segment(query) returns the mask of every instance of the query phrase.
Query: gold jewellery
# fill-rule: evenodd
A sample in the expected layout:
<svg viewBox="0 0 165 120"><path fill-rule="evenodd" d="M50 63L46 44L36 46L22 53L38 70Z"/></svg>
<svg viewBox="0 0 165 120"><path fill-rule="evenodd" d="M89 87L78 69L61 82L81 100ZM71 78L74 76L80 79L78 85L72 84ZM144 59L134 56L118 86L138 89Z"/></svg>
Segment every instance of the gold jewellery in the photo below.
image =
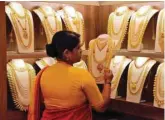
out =
<svg viewBox="0 0 165 120"><path fill-rule="evenodd" d="M112 39L114 35L114 37L116 37L120 35L120 39L119 37L117 44L115 46L116 49L120 49L121 47L121 45L124 39L127 29L129 19L131 14L130 15L130 11L128 7L125 11L121 12L117 12L117 8L115 11L116 12L111 13L108 20L108 33L111 37ZM118 19L118 17L122 18L121 21L122 21L120 27L118 31L115 31L115 29L114 22L117 17Z"/></svg>
<svg viewBox="0 0 165 120"><path fill-rule="evenodd" d="M14 27L17 38L19 42L22 46L22 47L27 48L27 49L31 47L33 38L32 29L33 29L32 26L32 22L30 16L28 12L29 11L24 8L23 8L24 10L24 14L25 15L21 16L9 5L8 5L10 9L13 12L9 15L11 15L11 19L13 23L13 27ZM26 43L23 41L28 41L28 44L24 44ZM23 25L21 21L24 21L24 23ZM20 26L21 30L20 30L18 26ZM28 29L27 31L27 27L28 25Z"/></svg>
<svg viewBox="0 0 165 120"><path fill-rule="evenodd" d="M164 8L161 12L160 10L160 15L159 28L159 36L158 43L161 49L161 52L165 51L164 50L164 42L165 36L164 38L165 28L164 27L165 23L164 25L165 17L165 13Z"/></svg>
<svg viewBox="0 0 165 120"><path fill-rule="evenodd" d="M86 63L82 60L79 62L74 64L73 66L78 68L82 68L87 69Z"/></svg>
<svg viewBox="0 0 165 120"><path fill-rule="evenodd" d="M84 39L84 19L80 16L82 16L81 13L80 13L76 11L75 12L75 17L71 17L68 12L64 9L63 11L64 13L64 19L63 19L67 29L71 31L79 33L81 35L80 38L81 41L80 46L83 46L85 42Z"/></svg>
<svg viewBox="0 0 165 120"><path fill-rule="evenodd" d="M139 67L136 65L136 61L134 61L130 64L128 72L128 84L129 90L131 94L137 94L139 91L140 93L140 91L143 87L143 85L147 76L148 64L147 64L150 59L148 59L143 65ZM133 70L135 72L133 68L133 67L137 69L143 68L142 69L139 76L136 81L133 81L132 77L133 75L132 74ZM137 88L137 84L139 84L139 88ZM141 83L139 83L140 80Z"/></svg>
<svg viewBox="0 0 165 120"><path fill-rule="evenodd" d="M89 71L90 71L94 78L95 77L96 79L100 78L99 76L98 78L93 74L92 67L92 61L94 60L98 65L97 64L97 69L100 73L105 69L109 68L110 63L112 56L112 43L111 45L112 41L110 40L106 41L106 45L102 45L105 47L103 49L103 46L100 50L98 46L98 44L101 42L97 42L100 40L96 39L94 40L92 40L90 44L90 52L91 50L90 54L91 53L88 58ZM96 56L95 55L96 53L95 48L96 46L99 50L100 51L104 49L106 49L106 53L105 57L101 60L97 60ZM107 50L106 48L107 45ZM105 44L104 42L103 44Z"/></svg>
<svg viewBox="0 0 165 120"><path fill-rule="evenodd" d="M43 19L42 24L45 29L45 31L47 39L48 44L50 44L52 40L52 36L57 32L61 30L62 30L62 22L60 17L53 11L54 12L50 15L47 15L47 14L44 9L43 10L41 7L37 9L44 15L44 21ZM48 19L49 17L53 17L55 22L55 26L53 29ZM52 35L49 35L49 31L50 33Z"/></svg>
<svg viewBox="0 0 165 120"><path fill-rule="evenodd" d="M152 9L152 7L149 7L147 11L148 12L143 13L145 14L141 14L138 12L134 13L131 18L129 28L130 26L129 30L128 39L128 43L129 47L134 48L136 48L141 44L146 28L149 21L150 16L150 12ZM136 27L136 23L137 19L142 19L138 27L138 29L135 33Z"/></svg>
<svg viewBox="0 0 165 120"><path fill-rule="evenodd" d="M144 13L140 13L140 10L138 10L136 14L138 15L136 16L144 16L148 14L152 8L152 6L145 6L148 7L146 11Z"/></svg>
<svg viewBox="0 0 165 120"><path fill-rule="evenodd" d="M112 66L115 70L116 68L116 66L119 65L119 68L117 69L117 73L113 79L111 83L112 84L111 87L112 92L117 86L122 73L123 68L122 70L123 66L124 63L126 58L125 57L121 60L122 61L118 63L114 63L114 59L115 60L114 58L111 63L112 63Z"/></svg>
<svg viewBox="0 0 165 120"><path fill-rule="evenodd" d="M48 64L42 59L41 58L40 63L44 66L48 66Z"/></svg>
<svg viewBox="0 0 165 120"><path fill-rule="evenodd" d="M164 87L161 87L163 85L164 86L164 65L165 63L163 63L159 65L157 72L155 77L154 86L153 92L154 98L156 102L159 107L164 104ZM162 82L163 80L163 84Z"/></svg>
<svg viewBox="0 0 165 120"><path fill-rule="evenodd" d="M29 95L31 87L31 84L30 84L35 77L35 73L34 69L32 69L31 65L26 63L25 62L25 67L20 69L21 68L18 68L11 63L13 62L9 62L7 65L7 75L9 83L10 88L12 95L13 100L15 105L17 106L15 107L22 111L27 111L28 109L29 99ZM30 85L25 87L24 84L23 86L21 80L18 79L16 72L26 72L27 70L29 79L28 81L30 83L27 85ZM25 103L23 103L24 101ZM25 101L26 99L26 102Z"/></svg>

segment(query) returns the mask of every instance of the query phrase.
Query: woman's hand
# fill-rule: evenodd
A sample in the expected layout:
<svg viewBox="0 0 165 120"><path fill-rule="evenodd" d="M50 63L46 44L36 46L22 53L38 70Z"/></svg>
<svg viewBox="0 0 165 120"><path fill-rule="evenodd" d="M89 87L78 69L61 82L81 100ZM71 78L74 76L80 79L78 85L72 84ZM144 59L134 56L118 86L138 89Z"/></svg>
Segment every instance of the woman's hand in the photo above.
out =
<svg viewBox="0 0 165 120"><path fill-rule="evenodd" d="M112 71L109 69L105 69L104 72L104 77L105 83L110 83L112 81L113 77Z"/></svg>

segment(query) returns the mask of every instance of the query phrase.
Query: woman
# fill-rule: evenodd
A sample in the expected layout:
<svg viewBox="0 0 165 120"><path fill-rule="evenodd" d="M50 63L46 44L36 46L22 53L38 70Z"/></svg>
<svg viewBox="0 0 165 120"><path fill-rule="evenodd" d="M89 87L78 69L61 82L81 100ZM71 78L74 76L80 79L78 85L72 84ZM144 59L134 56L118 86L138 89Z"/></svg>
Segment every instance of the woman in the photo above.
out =
<svg viewBox="0 0 165 120"><path fill-rule="evenodd" d="M92 120L91 106L97 111L101 112L105 110L108 106L110 99L110 83L113 77L112 73L108 70L105 71L105 82L102 94L100 92L96 84L94 79L88 71L83 69L76 68L72 66L74 63L79 62L81 58L80 39L80 35L76 33L68 31L61 31L56 33L53 37L52 43L46 46L47 55L52 57L56 57L58 62L54 65L46 68L39 72L35 81L32 92L33 93L31 98L28 117L28 120L40 120L40 96L42 95L45 107L41 120Z"/></svg>

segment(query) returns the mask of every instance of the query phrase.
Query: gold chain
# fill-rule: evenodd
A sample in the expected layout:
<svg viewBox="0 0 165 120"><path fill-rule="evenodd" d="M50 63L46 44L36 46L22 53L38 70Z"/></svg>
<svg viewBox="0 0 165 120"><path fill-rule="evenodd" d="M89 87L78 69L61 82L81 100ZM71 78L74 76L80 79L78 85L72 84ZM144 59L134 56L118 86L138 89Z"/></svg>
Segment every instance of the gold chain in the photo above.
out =
<svg viewBox="0 0 165 120"><path fill-rule="evenodd" d="M147 76L148 64L147 65L148 61L145 62L147 63L142 66L143 68L142 72L140 74L140 76L139 76L137 81L135 82L133 82L131 78L132 76L133 69L132 68L134 62L131 63L129 67L128 74L128 82L129 92L132 94L138 94L136 93L140 92L141 89L143 89L143 85ZM140 80L141 78L142 80L139 88L136 88L137 85Z"/></svg>
<svg viewBox="0 0 165 120"><path fill-rule="evenodd" d="M62 24L61 20L58 15L54 12L51 16L52 17L54 17L55 22L55 26L57 26L53 29L49 21L48 20L48 16L44 10L40 7L38 10L44 15L44 21L42 21L43 26L45 29L46 36L47 38L47 42L50 43L51 43L52 39L53 38L49 35L48 30L50 32L52 36L56 33L55 32L62 30Z"/></svg>
<svg viewBox="0 0 165 120"><path fill-rule="evenodd" d="M125 6L126 8L126 9L120 12L117 10L121 8L116 8L114 12L116 16L121 16L129 10L129 8Z"/></svg>
<svg viewBox="0 0 165 120"><path fill-rule="evenodd" d="M119 81L122 73L123 64L124 64L126 58L124 57L122 60L118 65L120 64L119 69L117 70L117 73L113 79L111 83L113 84L111 85L111 90L113 91L117 86ZM114 61L115 59L112 60L112 64L114 64ZM113 66L113 65L112 66Z"/></svg>
<svg viewBox="0 0 165 120"><path fill-rule="evenodd" d="M44 10L40 7L38 10L44 15L45 24L46 22L49 28L48 30L50 30L51 34L54 34L55 33L57 29L57 22L55 13L54 13L50 16L53 17L56 23L55 26L56 24L56 26L53 30L52 26L51 26L49 21L48 20L48 16Z"/></svg>
<svg viewBox="0 0 165 120"><path fill-rule="evenodd" d="M16 70L12 63L10 62L6 65L8 66L7 69L7 75L9 83L10 88L12 95L13 100L16 106L16 108L20 109L22 111L26 111L28 108L28 106L26 106L21 103L20 104L18 93L18 88L16 87L20 87L24 88L21 84L20 86L20 82L19 84L18 81L16 77L16 73L15 69ZM25 68L28 72L29 78L29 82L30 84L31 82L35 77L35 73L34 69L31 68L31 65L30 65L26 63L25 66L27 67ZM29 91L31 89L31 85L29 84ZM24 94L23 92L22 94Z"/></svg>
<svg viewBox="0 0 165 120"><path fill-rule="evenodd" d="M96 63L100 64L106 61L108 57L109 54L108 54L110 50L108 49L110 48L109 45L110 45L108 41L106 43L104 47L104 48L102 48L103 50L107 45L108 47L107 48L105 57L101 60L97 60L96 56L95 53L96 55L95 49L96 45L99 50L98 44L100 43L96 42L100 40L96 39L93 44L93 49L92 47L93 51L93 58Z"/></svg>
<svg viewBox="0 0 165 120"><path fill-rule="evenodd" d="M127 23L126 19L128 15L128 13L127 13L122 16L122 20L120 21L122 21L118 31L115 31L114 27L115 29L114 24L114 23L116 15L115 14L111 14L113 15L110 17L111 22L110 20L111 32L111 34L114 35L119 35L122 30L123 30L123 25L124 27L125 23Z"/></svg>
<svg viewBox="0 0 165 120"><path fill-rule="evenodd" d="M105 47L107 45L107 41L102 42L98 39L95 39L95 44L99 50L100 51L102 51Z"/></svg>
<svg viewBox="0 0 165 120"><path fill-rule="evenodd" d="M151 59L149 58L144 62L146 63L144 63L140 66L137 65L137 58L134 63L134 64L136 68L142 68L145 64L146 66L147 62Z"/></svg>
<svg viewBox="0 0 165 120"><path fill-rule="evenodd" d="M40 63L44 66L48 66L48 64L42 59L41 58Z"/></svg>
<svg viewBox="0 0 165 120"><path fill-rule="evenodd" d="M22 16L17 13L15 9L13 9L13 7L9 4L8 6L11 10L18 18L25 19L26 15L26 10L24 8L24 15L22 15Z"/></svg>
<svg viewBox="0 0 165 120"><path fill-rule="evenodd" d="M24 10L24 14L25 15L21 16L9 5L9 7L13 13L15 18L18 22L18 23L21 28L23 32L23 37L26 39L28 39L28 35L26 27L27 25L26 26L27 22L27 10L23 8ZM23 26L18 18L21 18L19 19L24 20L25 25Z"/></svg>
<svg viewBox="0 0 165 120"><path fill-rule="evenodd" d="M164 37L165 39L164 35L165 31L164 25L165 25L164 23L165 17L164 13L165 15L164 10L164 9L161 11L160 11L159 15L160 13L160 17L159 30L159 37L158 42L162 52L164 51Z"/></svg>
<svg viewBox="0 0 165 120"><path fill-rule="evenodd" d="M87 69L86 63L82 60L79 62L74 64L74 67Z"/></svg>
<svg viewBox="0 0 165 120"><path fill-rule="evenodd" d="M93 73L92 68L92 60L95 59L94 61L96 61L94 53L94 51L96 43L95 42L97 41L93 40L92 40L89 46L89 50L91 54L89 55L88 56L88 64L89 68L88 66L90 72L94 78L95 77L97 80L98 79L102 77L96 77L95 76ZM104 69L110 68L109 67L112 56L113 52L112 54L112 41L110 40L108 40L107 45L108 43L108 49L107 47L108 51L107 53L106 51L106 57L104 59L106 60L102 61L104 60L100 61L95 62L97 63L104 64Z"/></svg>
<svg viewBox="0 0 165 120"><path fill-rule="evenodd" d="M116 32L114 29L114 22L115 16L119 16L118 15L114 13L110 14L108 21L108 33L111 37L114 36L119 36L120 32L121 34L121 36L118 41L115 47L116 49L120 49L121 45L123 41L128 27L128 23L130 16L130 11L128 8L127 11L121 16L123 17L121 25L119 29L120 30Z"/></svg>
<svg viewBox="0 0 165 120"><path fill-rule="evenodd" d="M7 63L12 67L12 69L19 72L23 72L27 71L27 64L25 64L25 67L17 67L13 64L12 63L12 62Z"/></svg>
<svg viewBox="0 0 165 120"><path fill-rule="evenodd" d="M26 22L26 19L28 21L29 31L29 35L28 37L27 29L24 30L25 29L22 29L23 31L23 37L22 39L21 33L22 33L19 29L17 24L20 23L19 24L21 23L17 22L19 23L16 22L20 20L18 20L17 16L19 15L13 11L13 7L11 10L13 12L9 15L11 15L11 19L13 23L13 27L15 28L15 32L18 40L19 42L22 46L22 47L26 48L30 48L31 47L33 38L32 33L32 28L33 30L31 20L29 14L28 15L27 10L24 9L25 12L26 10L25 14L26 13L24 17L22 19L24 18ZM29 41L27 45L24 43L23 39L24 37L24 39L28 40L26 39L29 39Z"/></svg>
<svg viewBox="0 0 165 120"><path fill-rule="evenodd" d="M140 17L143 16L147 15L148 13L152 8L152 6L148 6L147 12L146 10L143 14L141 14L139 9L136 14L136 15Z"/></svg>
<svg viewBox="0 0 165 120"><path fill-rule="evenodd" d="M164 87L162 91L160 85L162 84L160 83L163 79L164 81L164 63L160 64L159 66L155 77L154 86L153 92L154 98L159 107L164 104ZM161 98L160 100L158 96L162 97L163 98L161 101ZM162 80L162 76L163 74L163 78Z"/></svg>
<svg viewBox="0 0 165 120"><path fill-rule="evenodd" d="M79 33L81 36L80 35L81 39L80 37L81 43L80 41L80 46L83 46L85 42L84 39L84 19L80 17L81 15L82 14L76 11L76 13L75 11L76 17L71 19L74 21L72 21L71 22L70 17L66 10L62 10L64 11L64 19L63 19L67 29L71 31ZM76 28L75 30L73 26L77 27Z"/></svg>
<svg viewBox="0 0 165 120"><path fill-rule="evenodd" d="M91 40L89 46L89 52L92 53L88 55L88 69L89 71L96 80L102 77L98 76L100 77L96 77L93 73L92 68L92 63L93 51L94 47L93 46L95 41L93 40Z"/></svg>
<svg viewBox="0 0 165 120"><path fill-rule="evenodd" d="M151 8L150 10L149 8L149 11L148 11L146 16L144 16L145 18L141 21L137 31L135 34L136 24L136 19L140 17L137 15L139 14L135 13L134 14L131 18L130 25L128 26L130 26L129 30L128 39L128 45L132 48L136 48L141 44L146 28L149 21L150 13Z"/></svg>

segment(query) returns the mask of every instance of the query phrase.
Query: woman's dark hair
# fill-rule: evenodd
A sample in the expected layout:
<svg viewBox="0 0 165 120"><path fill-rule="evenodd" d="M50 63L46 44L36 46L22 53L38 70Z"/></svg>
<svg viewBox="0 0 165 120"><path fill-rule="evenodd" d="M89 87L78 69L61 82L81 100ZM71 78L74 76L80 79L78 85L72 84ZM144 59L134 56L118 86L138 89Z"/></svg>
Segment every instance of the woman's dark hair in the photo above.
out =
<svg viewBox="0 0 165 120"><path fill-rule="evenodd" d="M48 56L53 57L60 58L58 59L63 59L63 53L65 49L69 49L67 50L71 51L79 44L80 40L80 35L74 32L70 31L60 31L56 33L55 33L52 39L52 43L51 44L47 44L46 47L46 51Z"/></svg>

